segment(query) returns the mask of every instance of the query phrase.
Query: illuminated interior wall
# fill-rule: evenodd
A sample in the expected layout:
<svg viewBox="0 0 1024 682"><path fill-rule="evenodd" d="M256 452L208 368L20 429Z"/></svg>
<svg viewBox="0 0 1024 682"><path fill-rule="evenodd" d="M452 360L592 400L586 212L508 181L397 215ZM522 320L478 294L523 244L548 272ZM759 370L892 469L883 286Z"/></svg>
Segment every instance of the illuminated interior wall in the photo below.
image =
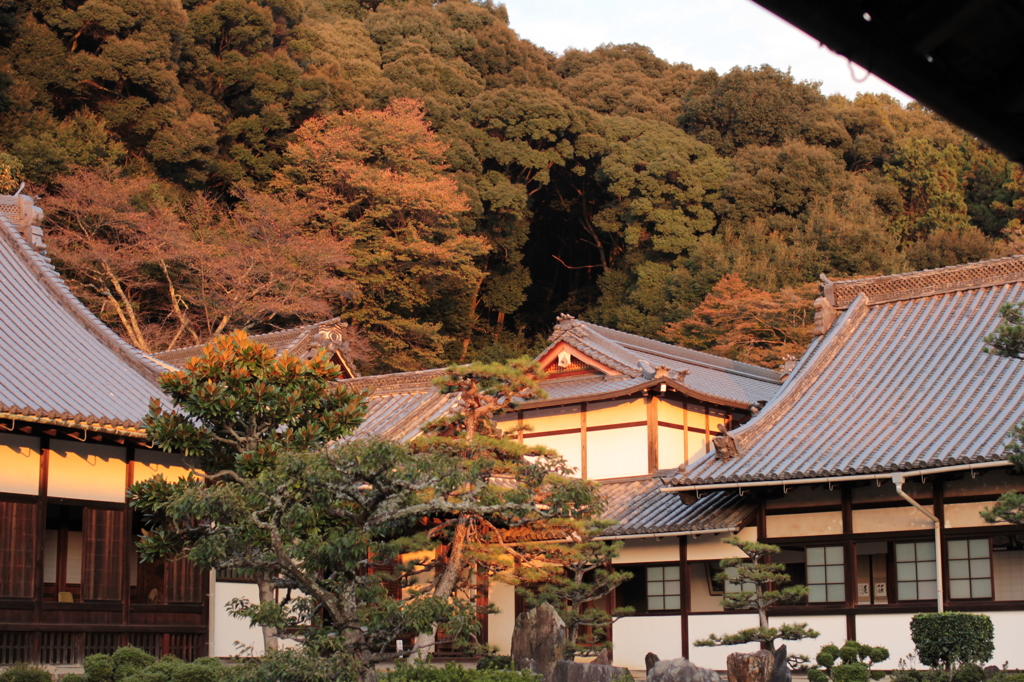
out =
<svg viewBox="0 0 1024 682"><path fill-rule="evenodd" d="M125 448L86 443L72 443L65 441L51 441L51 451L49 457L48 486L48 496L74 499L116 502L125 502L127 471Z"/></svg>
<svg viewBox="0 0 1024 682"><path fill-rule="evenodd" d="M39 438L4 433L0 435L0 485L0 492L30 495L39 495L39 488L41 455Z"/></svg>

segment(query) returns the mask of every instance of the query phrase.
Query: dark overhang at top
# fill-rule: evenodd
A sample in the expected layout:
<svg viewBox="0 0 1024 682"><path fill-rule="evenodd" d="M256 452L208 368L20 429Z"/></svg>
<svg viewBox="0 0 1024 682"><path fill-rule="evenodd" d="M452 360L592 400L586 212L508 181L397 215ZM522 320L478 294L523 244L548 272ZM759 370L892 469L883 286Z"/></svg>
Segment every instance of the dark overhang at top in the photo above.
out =
<svg viewBox="0 0 1024 682"><path fill-rule="evenodd" d="M826 46L897 87L947 119L973 133L1017 162L1024 159L1024 83L1019 68L1024 59L1024 4L1002 0L950 0L925 2L921 0L861 0L854 2L822 2L818 0L754 0L761 5L822 42Z"/></svg>

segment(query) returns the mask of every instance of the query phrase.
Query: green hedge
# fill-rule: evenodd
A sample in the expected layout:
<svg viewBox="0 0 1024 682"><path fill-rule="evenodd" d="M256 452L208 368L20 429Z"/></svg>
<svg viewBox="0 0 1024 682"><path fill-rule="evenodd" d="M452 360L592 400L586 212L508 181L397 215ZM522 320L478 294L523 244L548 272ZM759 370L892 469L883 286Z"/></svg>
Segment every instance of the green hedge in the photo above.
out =
<svg viewBox="0 0 1024 682"><path fill-rule="evenodd" d="M0 682L52 682L54 677L46 670L42 668L28 665L23 663L19 663L14 665L0 673Z"/></svg>
<svg viewBox="0 0 1024 682"><path fill-rule="evenodd" d="M911 632L919 660L930 667L952 671L966 664L983 664L991 659L994 648L994 631L991 619L985 615L956 612L916 614L911 623Z"/></svg>
<svg viewBox="0 0 1024 682"><path fill-rule="evenodd" d="M378 675L378 682L537 682L541 679L539 675L526 671L516 671L505 669L467 669L455 663L449 663L442 668L419 661L411 664L400 661L395 669Z"/></svg>

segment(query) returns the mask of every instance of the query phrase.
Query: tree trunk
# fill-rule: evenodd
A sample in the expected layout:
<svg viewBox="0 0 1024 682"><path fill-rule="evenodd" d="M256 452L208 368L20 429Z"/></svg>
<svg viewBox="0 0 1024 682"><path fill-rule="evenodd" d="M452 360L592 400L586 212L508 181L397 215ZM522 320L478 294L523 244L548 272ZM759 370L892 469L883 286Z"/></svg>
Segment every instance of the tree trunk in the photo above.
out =
<svg viewBox="0 0 1024 682"><path fill-rule="evenodd" d="M460 514L449 549L449 555L444 567L436 579L433 591L433 596L446 600L450 598L466 565L465 552L466 541L468 537L470 516L466 514ZM435 625L430 632L418 633L415 643L416 652L415 658L422 659L434 652L434 646L437 634L437 628Z"/></svg>
<svg viewBox="0 0 1024 682"><path fill-rule="evenodd" d="M261 606L265 604L276 602L276 595L271 579L264 575L260 575L257 580L259 595L259 599ZM265 651L274 651L279 649L279 641L277 635L277 629L272 626L264 625L262 628L264 647Z"/></svg>

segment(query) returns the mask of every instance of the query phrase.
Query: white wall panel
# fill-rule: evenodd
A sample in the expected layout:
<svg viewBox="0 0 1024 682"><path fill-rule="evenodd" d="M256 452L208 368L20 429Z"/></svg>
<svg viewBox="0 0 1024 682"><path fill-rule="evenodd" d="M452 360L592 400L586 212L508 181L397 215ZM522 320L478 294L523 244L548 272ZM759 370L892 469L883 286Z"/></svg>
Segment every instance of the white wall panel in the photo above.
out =
<svg viewBox="0 0 1024 682"><path fill-rule="evenodd" d="M613 626L613 665L641 671L645 670L645 657L648 652L654 652L664 661L682 656L682 641L681 618L678 614L663 616L633 616L620 619Z"/></svg>
<svg viewBox="0 0 1024 682"><path fill-rule="evenodd" d="M695 665L721 671L726 670L726 658L730 653L758 651L759 646L756 642L740 645L709 647L697 647L694 643L712 634L723 635L758 626L758 615L754 613L730 613L718 615L698 615L689 617L689 643L690 659Z"/></svg>

